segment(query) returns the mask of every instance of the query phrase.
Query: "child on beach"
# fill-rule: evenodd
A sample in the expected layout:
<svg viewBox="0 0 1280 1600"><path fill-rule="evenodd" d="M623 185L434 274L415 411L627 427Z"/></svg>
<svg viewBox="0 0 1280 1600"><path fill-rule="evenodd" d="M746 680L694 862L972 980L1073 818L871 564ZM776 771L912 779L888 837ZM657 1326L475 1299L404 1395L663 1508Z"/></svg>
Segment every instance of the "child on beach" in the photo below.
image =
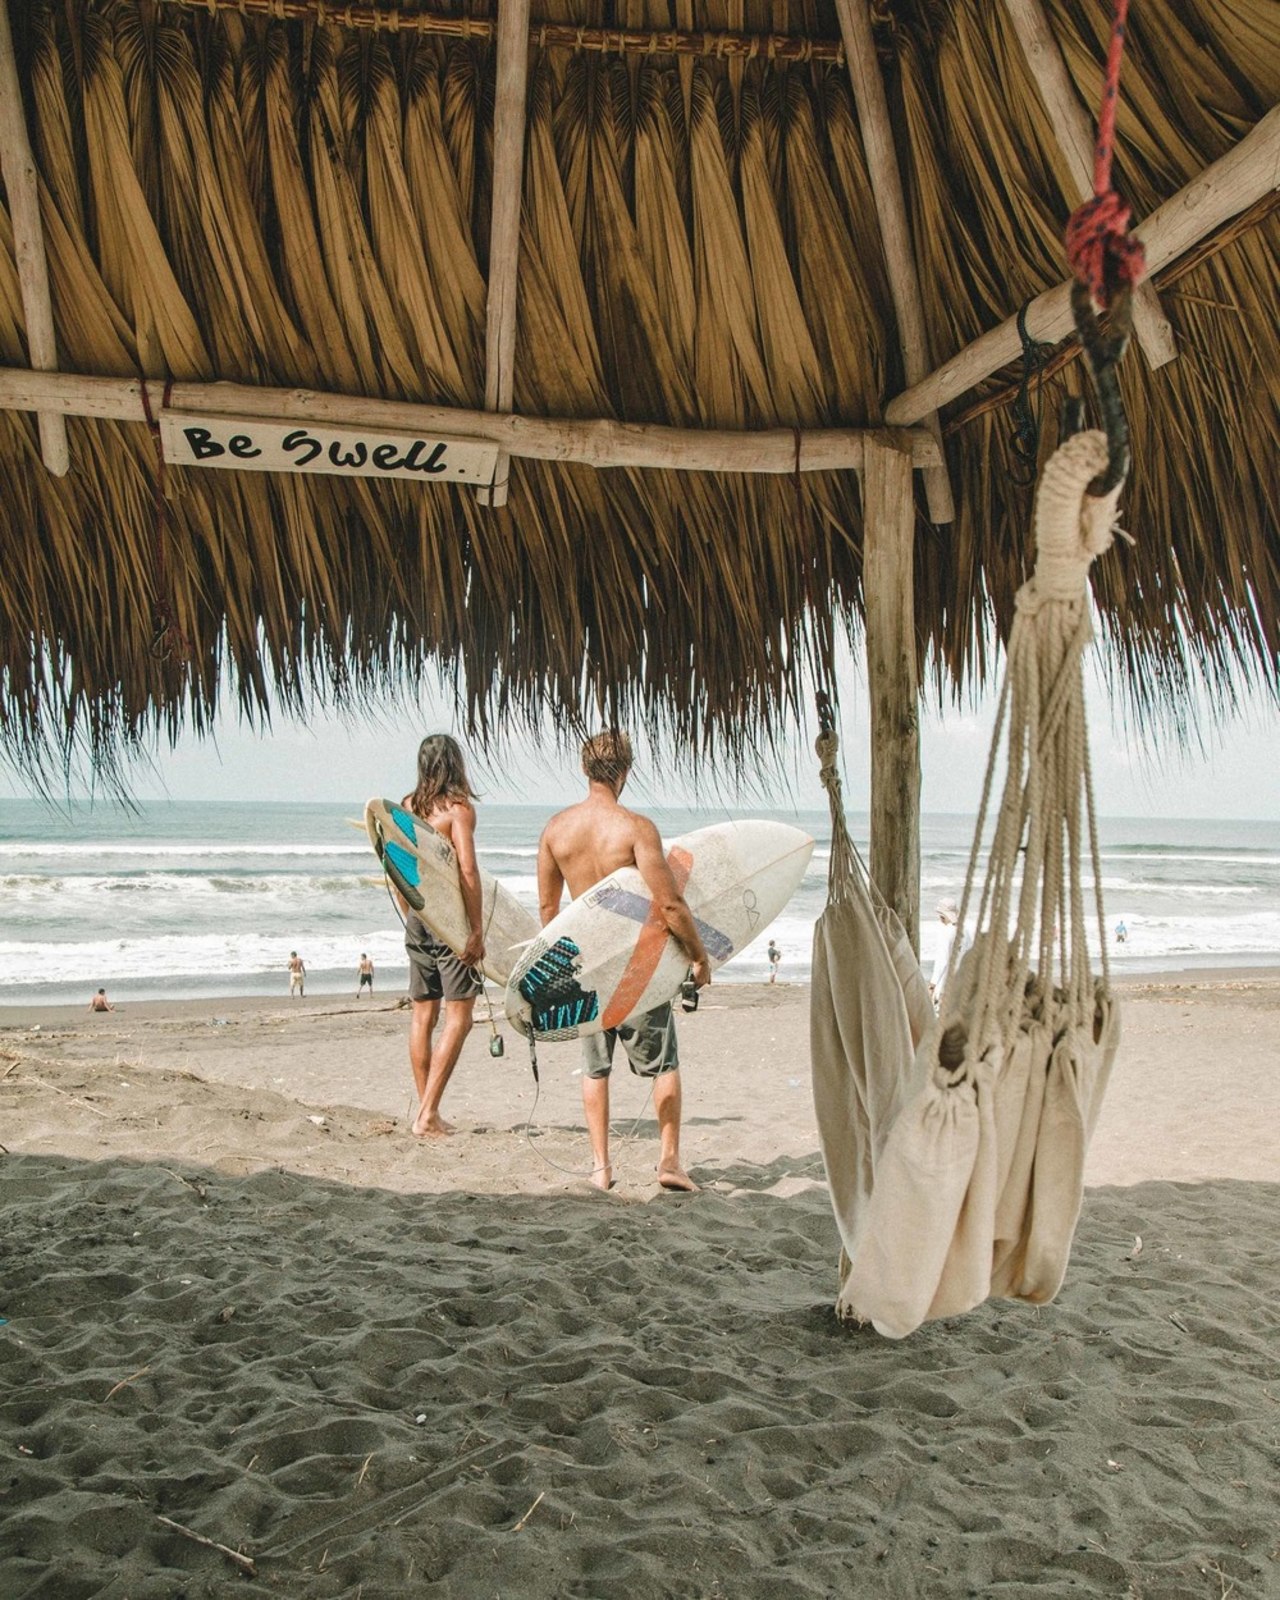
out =
<svg viewBox="0 0 1280 1600"><path fill-rule="evenodd" d="M455 1131L440 1115L440 1102L471 1026L476 999L484 985L477 968L484 955L481 894L474 838L476 822L475 795L467 777L462 749L449 734L437 734L426 737L418 748L418 784L402 803L451 844L457 858L460 886L472 933L460 955L454 955L401 900L405 916L405 947L409 956L411 1015L409 1053L419 1106L411 1130L418 1137L446 1135ZM432 1043L442 1000L446 1019L438 1042Z"/></svg>

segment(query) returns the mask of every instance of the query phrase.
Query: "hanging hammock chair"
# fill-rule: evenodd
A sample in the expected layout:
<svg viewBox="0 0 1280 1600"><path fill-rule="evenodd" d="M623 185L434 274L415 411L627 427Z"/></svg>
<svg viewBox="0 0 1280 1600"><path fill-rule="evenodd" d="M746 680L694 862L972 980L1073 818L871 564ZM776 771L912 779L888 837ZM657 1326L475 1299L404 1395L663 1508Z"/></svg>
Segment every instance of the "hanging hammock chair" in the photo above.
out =
<svg viewBox="0 0 1280 1600"><path fill-rule="evenodd" d="M902 1338L925 1321L965 1312L992 1295L1045 1304L1061 1287L1083 1198L1084 1159L1119 1042L1119 1013L1111 991L1084 707L1082 657L1092 637L1088 575L1092 560L1111 545L1118 497L1128 470L1128 433L1115 372L1128 340L1132 293L1144 271L1141 242L1128 232L1129 212L1110 184L1127 0L1115 0L1095 153L1094 194L1067 223L1067 252L1075 274L1071 304L1107 431L1081 432L1082 408L1070 407L1062 442L1046 464L1035 498L1035 573L1018 593L992 747L939 1018L924 1014L923 982L900 924L877 898L847 834L838 778L834 727L824 727L817 745L833 818L829 902L815 930L811 1028L813 1084L821 1145L842 1246L837 1312ZM1000 744L1007 724L1007 773L970 949L962 940ZM1082 831L1087 823L1102 976L1094 982L1087 939ZM1110 305L1112 333L1103 335L1096 311Z"/></svg>
<svg viewBox="0 0 1280 1600"><path fill-rule="evenodd" d="M1036 572L1019 593L993 742L958 923L964 929L1002 734L1007 730L1007 773L976 919L978 933L947 979L939 1018L902 926L872 886L845 825L834 730L823 730L817 746L833 821L828 904L815 929L811 1026L813 1085L820 1140L842 1247L837 1313L893 1337L904 1337L924 1321L965 1312L992 1295L1047 1303L1060 1289L1082 1200L1084 1159L1119 1039L1119 1012L1111 994L1084 713L1082 655L1092 635L1088 588L1089 564L1110 543L1119 488L1093 495L1110 459L1107 435L1088 431L1067 439L1049 460L1036 496ZM1091 858L1102 979L1092 977L1083 887L1085 827Z"/></svg>

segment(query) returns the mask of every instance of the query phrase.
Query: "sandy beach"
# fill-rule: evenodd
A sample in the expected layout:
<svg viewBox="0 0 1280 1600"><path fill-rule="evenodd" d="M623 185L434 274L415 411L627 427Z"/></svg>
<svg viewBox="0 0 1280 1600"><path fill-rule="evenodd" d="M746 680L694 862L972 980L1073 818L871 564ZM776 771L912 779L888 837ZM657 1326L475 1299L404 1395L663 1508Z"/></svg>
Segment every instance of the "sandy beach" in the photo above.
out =
<svg viewBox="0 0 1280 1600"><path fill-rule="evenodd" d="M705 1192L676 1198L655 1187L656 1128L643 1083L614 1074L615 1191L589 1190L576 1046L541 1046L537 1100L524 1044L508 1032L504 1058L492 1059L483 1007L443 1106L460 1131L447 1141L411 1139L405 1015L394 998L150 1003L98 1017L78 1008L0 1012L0 1451L0 1592L6 1596L403 1595L521 1596L1115 1595L1145 1600L1267 1595L1280 1592L1280 1347L1276 1301L1280 1183L1280 978L1243 974L1126 987L1125 1042L1089 1161L1087 1201L1065 1290L1048 1309L997 1302L896 1343L838 1326L831 1312L837 1245L819 1158L808 1077L807 988L720 985L682 1025L686 1163Z"/></svg>

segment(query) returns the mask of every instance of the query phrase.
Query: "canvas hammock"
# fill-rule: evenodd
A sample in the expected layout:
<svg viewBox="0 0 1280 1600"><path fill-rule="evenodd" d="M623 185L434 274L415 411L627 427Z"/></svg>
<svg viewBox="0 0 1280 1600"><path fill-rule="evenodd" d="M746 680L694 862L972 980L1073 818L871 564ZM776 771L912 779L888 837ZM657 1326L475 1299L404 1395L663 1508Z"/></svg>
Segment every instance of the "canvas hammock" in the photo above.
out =
<svg viewBox="0 0 1280 1600"><path fill-rule="evenodd" d="M1082 1200L1084 1157L1119 1041L1119 1016L1110 988L1084 714L1082 655L1092 636L1088 588L1089 564L1110 544L1119 486L1098 498L1087 492L1108 465L1107 435L1084 431L1067 439L1048 461L1035 500L1035 573L1018 594L990 759L959 918L964 930L1001 737L1007 734L1007 771L971 944L948 977L938 1019L906 933L870 883L845 826L834 731L820 735L818 749L833 822L828 904L815 929L811 1021L813 1086L821 1146L841 1243L837 1313L901 1338L925 1321L965 1312L992 1295L1047 1303L1060 1288ZM1087 827L1102 978L1095 984L1086 935L1083 852Z"/></svg>

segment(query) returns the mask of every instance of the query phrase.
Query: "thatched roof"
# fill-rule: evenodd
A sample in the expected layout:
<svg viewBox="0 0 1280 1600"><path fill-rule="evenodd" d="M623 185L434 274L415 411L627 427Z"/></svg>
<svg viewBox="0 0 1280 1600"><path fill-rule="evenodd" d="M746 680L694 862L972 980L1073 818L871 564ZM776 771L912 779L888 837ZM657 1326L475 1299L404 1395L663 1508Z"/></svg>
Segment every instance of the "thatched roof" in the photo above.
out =
<svg viewBox="0 0 1280 1600"><path fill-rule="evenodd" d="M101 759L134 737L209 723L225 667L244 707L295 709L438 671L455 682L472 727L613 712L733 752L789 718L809 665L824 678L838 629L859 627L861 564L859 484L852 471L791 477L685 473L514 460L508 505L481 507L472 488L169 468L157 502L157 450L145 423L71 418L71 473L43 470L33 415L0 410L0 741L11 758L85 741ZM10 0L64 373L234 381L482 408L492 143L492 40L419 33L406 24L373 28L290 18L307 0L204 7L139 0ZM833 3L548 4L534 6L537 22L781 34L828 42L801 61L687 43L637 53L534 42L530 62L513 409L524 414L737 429L875 425L904 382L885 261ZM1279 216L1254 212L1248 226L1166 273L1161 302L1176 331L1180 359L1154 372L1131 350L1123 374L1136 458L1124 519L1138 540L1098 566L1097 597L1118 668L1142 699L1175 700L1191 670L1276 684L1280 665ZM990 0L884 0L877 29L935 363L1065 276L1061 231L1074 202L1054 133L1001 6ZM1280 99L1280 8L1271 0L1144 0L1131 14L1116 162L1116 183L1141 218L1228 149ZM943 683L989 672L989 618L1004 626L1026 567L1030 495L1006 405L974 411L1018 376L1007 370L952 405L944 421L957 520L934 528L919 493L915 595L920 653ZM1044 0L1082 102L1095 105L1109 11L1099 0ZM29 364L7 214L0 211L0 365ZM1061 393L1084 382L1076 361L1046 383L1042 450L1052 443ZM154 652L156 610L169 608L176 627Z"/></svg>

